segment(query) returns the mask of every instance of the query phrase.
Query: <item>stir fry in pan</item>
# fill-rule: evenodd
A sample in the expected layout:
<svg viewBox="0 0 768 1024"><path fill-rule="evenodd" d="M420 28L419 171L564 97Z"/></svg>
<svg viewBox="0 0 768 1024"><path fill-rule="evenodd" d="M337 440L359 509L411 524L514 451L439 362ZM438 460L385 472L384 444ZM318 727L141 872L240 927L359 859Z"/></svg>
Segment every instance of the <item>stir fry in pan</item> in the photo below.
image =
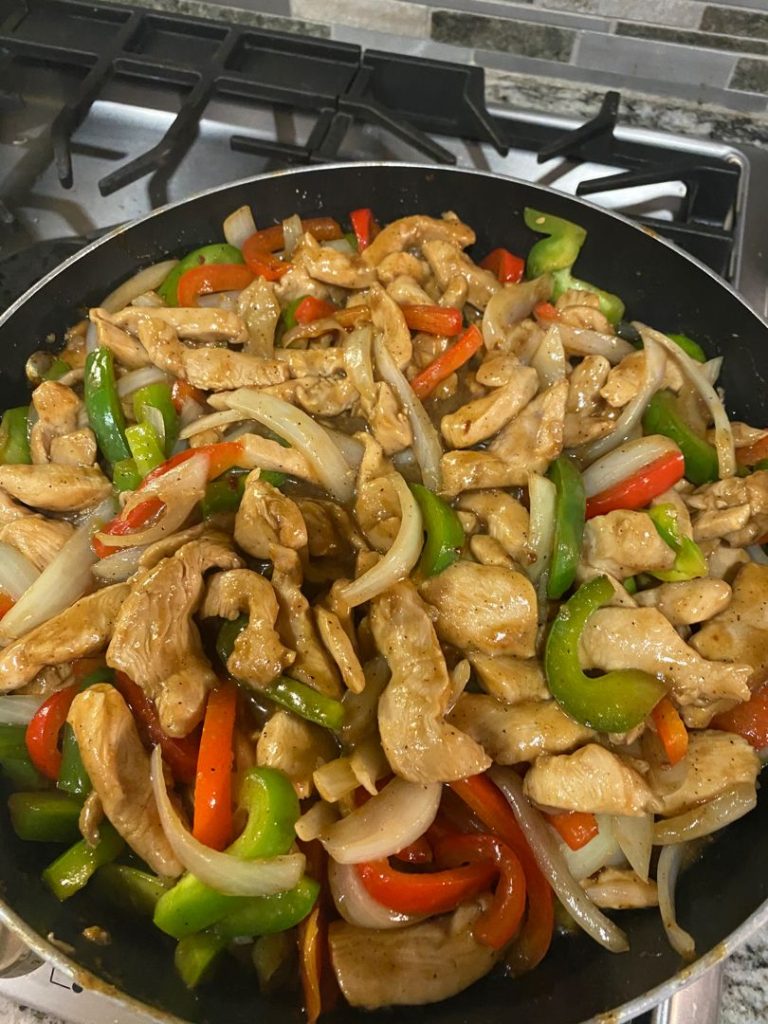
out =
<svg viewBox="0 0 768 1024"><path fill-rule="evenodd" d="M546 957L558 915L616 954L627 949L620 911L658 906L669 940L684 959L694 956L694 940L675 919L677 872L712 834L753 809L768 718L768 430L728 420L717 384L720 367L693 339L627 319L622 299L575 275L585 230L548 213L525 210L531 245L525 259L503 248L477 253L474 230L453 214L408 216L380 228L371 209L257 228L248 207L226 219L222 240L137 273L69 329L63 350L30 358L31 403L5 411L0 432L0 690L0 763L14 790L8 799L13 828L22 840L63 844L42 878L55 898L76 900L84 885L163 932L185 985L214 984L220 959L245 948L265 993L300 978L310 1022L339 997L364 1008L447 999L496 968L518 975ZM84 939L110 941L99 928Z"/></svg>

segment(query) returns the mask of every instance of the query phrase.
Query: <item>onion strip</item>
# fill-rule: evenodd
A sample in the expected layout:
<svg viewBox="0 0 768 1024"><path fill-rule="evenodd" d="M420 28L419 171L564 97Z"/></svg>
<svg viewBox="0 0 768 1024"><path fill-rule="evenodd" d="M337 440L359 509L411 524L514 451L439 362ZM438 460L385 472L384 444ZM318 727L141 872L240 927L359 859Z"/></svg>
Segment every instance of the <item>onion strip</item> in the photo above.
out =
<svg viewBox="0 0 768 1024"><path fill-rule="evenodd" d="M617 841L624 855L632 868L644 883L648 881L653 841L653 817L650 813L642 816L630 816L618 815L613 818L613 830Z"/></svg>
<svg viewBox="0 0 768 1024"><path fill-rule="evenodd" d="M31 721L44 699L41 695L20 695L15 694L0 696L0 723L10 725L26 725Z"/></svg>
<svg viewBox="0 0 768 1024"><path fill-rule="evenodd" d="M672 845L707 836L749 813L756 805L757 799L755 786L749 783L738 783L706 803L674 817L657 822L653 830L653 844L658 845Z"/></svg>
<svg viewBox="0 0 768 1024"><path fill-rule="evenodd" d="M695 945L693 937L677 923L675 907L675 887L685 847L681 845L665 846L660 855L657 870L657 889L662 922L671 946L680 956L689 961L695 958Z"/></svg>
<svg viewBox="0 0 768 1024"><path fill-rule="evenodd" d="M140 559L145 550L144 546L126 548L104 558L99 561L94 565L92 570L95 577L102 582L113 583L123 582L128 579L138 570Z"/></svg>
<svg viewBox="0 0 768 1024"><path fill-rule="evenodd" d="M548 880L560 901L577 924L598 943L612 952L623 952L629 948L626 934L597 908L570 874L556 839L540 814L528 801L523 792L521 780L513 770L495 767L489 773L509 803L542 872Z"/></svg>
<svg viewBox="0 0 768 1024"><path fill-rule="evenodd" d="M171 383L173 378L156 366L152 365L139 368L128 372L118 379L117 384L118 395L122 400L141 388L156 383Z"/></svg>
<svg viewBox="0 0 768 1024"><path fill-rule="evenodd" d="M667 454L679 453L680 449L673 440L665 436L652 434L626 442L593 463L582 474L586 496L590 498L620 483Z"/></svg>
<svg viewBox="0 0 768 1024"><path fill-rule="evenodd" d="M131 303L133 299L146 292L154 290L160 286L173 268L178 264L178 260L174 259L160 262L144 268L124 282L103 299L99 306L111 314L118 312Z"/></svg>
<svg viewBox="0 0 768 1024"><path fill-rule="evenodd" d="M344 343L344 363L348 378L360 394L364 406L371 406L375 401L376 396L371 352L372 348L372 330L369 324L351 331Z"/></svg>
<svg viewBox="0 0 768 1024"><path fill-rule="evenodd" d="M228 215L223 222L223 234L227 243L241 249L246 239L256 233L257 229L250 207L243 205Z"/></svg>
<svg viewBox="0 0 768 1024"><path fill-rule="evenodd" d="M534 582L538 581L542 574L548 567L552 551L555 523L556 488L553 482L537 473L530 471L528 481L529 503L529 546L536 559L528 566L527 572L530 579Z"/></svg>
<svg viewBox="0 0 768 1024"><path fill-rule="evenodd" d="M334 903L340 915L349 923L361 928L376 929L392 929L405 927L423 920L423 915L409 915L394 911L375 900L366 890L354 865L341 864L329 859L328 868L328 880Z"/></svg>
<svg viewBox="0 0 768 1024"><path fill-rule="evenodd" d="M181 430L179 434L180 439L185 440L201 432L211 429L217 429L237 422L241 422L247 418L244 414L236 410L224 410L199 417Z"/></svg>
<svg viewBox="0 0 768 1024"><path fill-rule="evenodd" d="M199 842L183 825L168 795L165 782L161 749L159 745L154 748L151 758L151 782L161 824L166 837L177 858L187 870L205 884L222 893L239 896L267 896L293 888L301 878L306 864L305 856L299 852L271 858L247 860L214 850Z"/></svg>
<svg viewBox="0 0 768 1024"><path fill-rule="evenodd" d="M338 598L350 607L355 607L373 598L408 576L418 560L423 544L423 524L418 504L405 481L399 474L393 473L389 477L398 494L401 512L401 524L395 539L386 554L371 568L361 576L340 588Z"/></svg>
<svg viewBox="0 0 768 1024"><path fill-rule="evenodd" d="M563 345L567 352L573 354L581 356L592 355L602 355L612 364L616 364L636 351L632 345L617 335L608 335L590 329L574 327L563 323L555 323Z"/></svg>
<svg viewBox="0 0 768 1024"><path fill-rule="evenodd" d="M40 576L40 572L31 561L16 548L6 542L0 542L0 589L7 594L16 602Z"/></svg>

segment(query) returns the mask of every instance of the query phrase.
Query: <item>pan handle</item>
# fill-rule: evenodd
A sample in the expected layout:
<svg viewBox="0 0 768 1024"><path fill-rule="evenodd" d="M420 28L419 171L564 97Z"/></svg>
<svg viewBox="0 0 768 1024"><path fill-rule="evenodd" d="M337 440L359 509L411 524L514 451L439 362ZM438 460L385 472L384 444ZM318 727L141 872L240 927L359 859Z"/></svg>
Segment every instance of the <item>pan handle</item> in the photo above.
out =
<svg viewBox="0 0 768 1024"><path fill-rule="evenodd" d="M725 962L720 961L691 983L677 992L667 1000L657 1006L652 1013L651 1024L718 1024L720 1016L722 986Z"/></svg>

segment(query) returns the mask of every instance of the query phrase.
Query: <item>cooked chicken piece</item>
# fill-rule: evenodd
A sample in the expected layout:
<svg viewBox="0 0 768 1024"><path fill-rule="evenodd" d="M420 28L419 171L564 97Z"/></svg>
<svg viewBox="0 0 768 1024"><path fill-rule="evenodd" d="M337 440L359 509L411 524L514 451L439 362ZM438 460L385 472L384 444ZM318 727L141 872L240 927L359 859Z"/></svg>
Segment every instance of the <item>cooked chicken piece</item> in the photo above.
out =
<svg viewBox="0 0 768 1024"><path fill-rule="evenodd" d="M499 541L486 534L475 534L469 538L469 550L474 560L483 565L501 567L513 570L517 570L519 566L507 553Z"/></svg>
<svg viewBox="0 0 768 1024"><path fill-rule="evenodd" d="M291 670L292 676L326 695L336 698L341 697L341 683L336 664L325 649L317 633L311 607L301 590L302 578L301 563L298 555L294 550L274 545L269 553L273 563L272 585L277 596L279 606L278 631L284 644L290 649L296 651L296 659Z"/></svg>
<svg viewBox="0 0 768 1024"><path fill-rule="evenodd" d="M314 788L312 776L315 770L336 757L338 752L334 739L326 729L303 720L283 710L278 710L266 723L259 737L257 745L257 761L259 765L264 765L278 769L289 777L300 799L304 799L310 796Z"/></svg>
<svg viewBox="0 0 768 1024"><path fill-rule="evenodd" d="M470 227L457 220L432 218L424 215L413 215L396 220L383 228L372 242L364 251L361 258L368 266L377 267L389 254L422 247L431 240L441 240L463 249L473 244L475 240L475 232Z"/></svg>
<svg viewBox="0 0 768 1024"><path fill-rule="evenodd" d="M426 242L423 246L423 252L441 290L445 291L456 277L462 277L467 283L467 302L479 310L484 310L492 296L502 287L495 274L478 266L453 243L440 240Z"/></svg>
<svg viewBox="0 0 768 1024"><path fill-rule="evenodd" d="M629 354L610 370L606 381L600 390L601 397L613 408L621 408L635 398L642 388L645 374L645 354L642 350ZM682 374L674 360L667 358L661 387L675 391L679 391L683 384Z"/></svg>
<svg viewBox="0 0 768 1024"><path fill-rule="evenodd" d="M658 905L658 894L656 882L652 880L644 881L631 869L608 867L602 869L595 877L586 879L581 882L586 894L596 906L605 909L623 910L628 909L639 909Z"/></svg>
<svg viewBox="0 0 768 1024"><path fill-rule="evenodd" d="M731 547L719 540L702 541L699 545L707 561L710 578L724 579L731 584L740 568L751 561L749 555L744 549Z"/></svg>
<svg viewBox="0 0 768 1024"><path fill-rule="evenodd" d="M257 469L247 477L243 497L236 515L234 533L235 541L242 550L259 559L269 559L272 544L299 550L307 544L307 529L297 504L278 489L259 477Z"/></svg>
<svg viewBox="0 0 768 1024"><path fill-rule="evenodd" d="M50 447L50 461L57 464L75 466L92 466L96 461L98 451L94 432L89 428L85 427L63 436L51 438Z"/></svg>
<svg viewBox="0 0 768 1024"><path fill-rule="evenodd" d="M290 380L261 389L263 393L274 395L301 408L313 416L332 417L338 416L354 407L360 396L351 381L344 377L333 378L327 377L304 377Z"/></svg>
<svg viewBox="0 0 768 1024"><path fill-rule="evenodd" d="M460 407L454 412L442 417L440 430L451 448L469 448L494 435L522 411L533 398L538 389L539 380L536 370L531 367L520 366L514 378L508 383L493 390L485 396L474 400Z"/></svg>
<svg viewBox="0 0 768 1024"><path fill-rule="evenodd" d="M187 381L197 388L208 391L220 391L249 386L264 387L287 379L289 375L288 367L273 359L263 359L224 348L212 348L208 347L190 348L180 341L172 328L158 318L145 316L138 323L137 327L140 340L156 365Z"/></svg>
<svg viewBox="0 0 768 1024"><path fill-rule="evenodd" d="M604 409L604 403L599 392L605 383L611 369L608 359L601 355L587 355L573 369L569 378L569 393L566 407L568 412L592 416Z"/></svg>
<svg viewBox="0 0 768 1024"><path fill-rule="evenodd" d="M43 381L32 394L32 404L39 417L29 430L29 441L32 463L37 465L60 460L52 460L50 451L52 439L69 434L77 430L78 418L82 403L73 390L57 381Z"/></svg>
<svg viewBox="0 0 768 1024"><path fill-rule="evenodd" d="M571 754L541 755L525 775L524 790L527 797L541 807L584 812L640 816L655 809L656 801L648 785L642 776L619 756L594 743L590 743Z"/></svg>
<svg viewBox="0 0 768 1024"><path fill-rule="evenodd" d="M104 817L103 805L96 791L92 789L86 798L84 802L78 818L78 827L81 834L91 848L95 847L100 839L99 827Z"/></svg>
<svg viewBox="0 0 768 1024"><path fill-rule="evenodd" d="M0 525L18 521L19 519L32 517L36 515L32 510L17 502L13 499L4 491L0 488Z"/></svg>
<svg viewBox="0 0 768 1024"><path fill-rule="evenodd" d="M172 556L163 559L153 567L133 578L129 593L120 610L107 654L107 664L124 672L139 685L156 705L162 728L170 736L185 737L201 719L208 690L216 684L216 676L203 653L199 632L192 618L200 606L205 585L204 573L211 568L234 569L243 563L229 546L204 536L184 545Z"/></svg>
<svg viewBox="0 0 768 1024"><path fill-rule="evenodd" d="M533 762L542 754L556 754L570 752L596 736L594 731L575 722L564 713L555 701L524 701L510 705L485 694L463 693L447 719L478 742L495 763L505 765Z"/></svg>
<svg viewBox="0 0 768 1024"><path fill-rule="evenodd" d="M715 730L690 731L688 751L685 761L687 771L681 783L677 774L673 779L665 778L661 772L651 772L651 784L659 805L658 812L667 817L672 817L710 800L739 783L755 784L761 765L757 752L741 736Z"/></svg>
<svg viewBox="0 0 768 1024"><path fill-rule="evenodd" d="M376 275L371 265L357 255L351 256L327 246L323 246L307 231L294 252L293 261L304 268L309 277L328 285L349 289L359 289L368 287L375 281Z"/></svg>
<svg viewBox="0 0 768 1024"><path fill-rule="evenodd" d="M468 281L459 274L449 280L448 284L439 300L438 305L445 307L451 307L459 310L463 309L468 300L469 286Z"/></svg>
<svg viewBox="0 0 768 1024"><path fill-rule="evenodd" d="M638 592L635 596L636 603L643 607L656 607L675 626L704 622L726 609L731 601L731 588L725 581L716 579L696 579L688 581L666 583L648 590Z"/></svg>
<svg viewBox="0 0 768 1024"><path fill-rule="evenodd" d="M741 568L733 581L732 598L728 606L703 626L691 639L691 645L702 657L730 662L746 663L752 670L746 683L753 689L768 676L768 567L749 562ZM748 699L744 696L737 699Z"/></svg>
<svg viewBox="0 0 768 1024"><path fill-rule="evenodd" d="M695 511L693 521L694 537L697 541L722 537L733 547L747 546L768 533L768 471L760 470L743 478L733 477L706 485L683 498L687 505Z"/></svg>
<svg viewBox="0 0 768 1024"><path fill-rule="evenodd" d="M380 260L376 268L376 272L379 282L386 287L401 277L408 277L418 284L422 284L429 277L429 266L425 261L407 252L394 252Z"/></svg>
<svg viewBox="0 0 768 1024"><path fill-rule="evenodd" d="M419 783L454 780L486 770L490 765L490 759L475 741L449 724L444 717L454 693L443 654L426 607L410 584L400 583L371 601L370 624L377 647L387 660L392 676L378 701L378 719L382 745L394 773L409 781Z"/></svg>
<svg viewBox="0 0 768 1024"><path fill-rule="evenodd" d="M472 512L483 522L489 535L500 543L509 556L519 563L526 563L529 557L528 544L529 514L522 504L506 492L498 490L488 490L462 495L458 503L458 509Z"/></svg>
<svg viewBox="0 0 768 1024"><path fill-rule="evenodd" d="M274 358L280 363L286 365L290 378L299 378L323 376L337 376L345 372L344 350L340 347L310 349L280 348L275 349Z"/></svg>
<svg viewBox="0 0 768 1024"><path fill-rule="evenodd" d="M50 563L75 530L72 525L64 521L52 520L34 514L0 526L0 540L13 546L23 554L41 571Z"/></svg>
<svg viewBox="0 0 768 1024"><path fill-rule="evenodd" d="M541 663L537 658L519 659L507 656L492 656L480 653L473 653L469 657L472 666L477 674L480 685L490 695L507 704L515 704L522 701L541 701L549 699L550 695L544 675Z"/></svg>
<svg viewBox="0 0 768 1024"><path fill-rule="evenodd" d="M580 654L583 668L597 668L607 671L632 668L663 676L670 687L671 695L680 707L687 724L694 724L689 715L690 709L706 709L710 716L720 710L717 701L743 701L749 698L748 680L751 674L750 665L729 663L721 660L707 661L680 637L671 623L655 608L601 608L590 617L580 638ZM697 727L701 726L701 715L694 715Z"/></svg>
<svg viewBox="0 0 768 1024"><path fill-rule="evenodd" d="M356 435L364 447L363 456L358 472L355 490L354 513L358 523L367 541L380 553L388 550L399 531L401 518L399 497L392 481L393 468L389 460L385 458L381 446L369 435L361 433Z"/></svg>
<svg viewBox="0 0 768 1024"><path fill-rule="evenodd" d="M362 692L365 686L365 678L358 655L350 638L337 615L321 606L316 606L315 614L318 631L326 648L338 667L345 685L351 691L357 693Z"/></svg>
<svg viewBox="0 0 768 1024"><path fill-rule="evenodd" d="M615 422L607 418L592 417L574 413L566 413L564 421L564 435L563 448L568 449L574 449L606 436L615 429Z"/></svg>
<svg viewBox="0 0 768 1024"><path fill-rule="evenodd" d="M403 275L397 277L388 284L386 289L389 296L400 305L432 305L432 298L424 289L419 281L412 276ZM423 264L426 268L428 277L429 273L428 264ZM392 256L409 255L397 253Z"/></svg>
<svg viewBox="0 0 768 1024"><path fill-rule="evenodd" d="M599 298L596 293L584 290L570 289L563 293L556 301L555 305L560 313L559 321L569 326L593 330L605 334L614 334L613 328L605 316L599 310Z"/></svg>
<svg viewBox="0 0 768 1024"><path fill-rule="evenodd" d="M598 515L587 521L584 532L580 570L581 579L600 573L606 573L621 580L640 572L651 572L670 569L675 561L675 551L664 542L649 516L643 512L617 510L603 515Z"/></svg>
<svg viewBox="0 0 768 1024"><path fill-rule="evenodd" d="M278 603L271 585L264 577L247 569L235 569L215 574L209 581L200 612L202 618L218 616L231 621L244 613L248 613L248 622L236 639L233 650L227 661L227 669L234 678L255 688L267 686L296 660L294 653L283 646L275 627L278 614Z"/></svg>
<svg viewBox="0 0 768 1024"><path fill-rule="evenodd" d="M478 384L486 387L497 388L509 383L517 377L521 364L517 356L500 353L491 353L485 358L476 372L475 379Z"/></svg>
<svg viewBox="0 0 768 1024"><path fill-rule="evenodd" d="M129 584L118 584L103 589L80 599L62 612L12 642L0 652L0 691L13 691L29 683L47 666L57 666L98 652L105 646L112 632L122 604L129 592Z"/></svg>
<svg viewBox="0 0 768 1024"><path fill-rule="evenodd" d="M142 743L132 714L119 692L110 685L96 684L78 694L71 705L67 719L73 728L83 762L108 819L130 847L153 871L162 876L177 877L183 869L170 846L163 830L154 797L150 777L150 758Z"/></svg>
<svg viewBox="0 0 768 1024"><path fill-rule="evenodd" d="M148 319L157 321L170 327L175 335L188 340L206 343L224 341L240 344L248 340L248 331L242 318L230 310L200 306L192 308L174 307L158 307L152 308L128 306L121 311L112 315L112 322L142 339L139 326Z"/></svg>
<svg viewBox="0 0 768 1024"><path fill-rule="evenodd" d="M248 337L244 343L243 350L248 355L264 358L273 357L275 332L281 313L281 307L275 293L275 285L260 277L256 277L251 284L241 291L237 301L237 313L245 325Z"/></svg>
<svg viewBox="0 0 768 1024"><path fill-rule="evenodd" d="M425 332L417 332L412 339L413 349L412 362L415 369L420 370L432 363L435 359L445 351L450 343L450 339L446 336L429 334ZM452 377L455 382L457 375L453 374L441 382L432 393L433 398L437 393L443 398L448 396L440 391ZM456 392L454 387L450 393Z"/></svg>
<svg viewBox="0 0 768 1024"><path fill-rule="evenodd" d="M442 1001L462 991L489 972L502 954L476 941L472 934L472 922L485 904L474 901L463 905L450 916L442 916L397 930L377 930L359 927L340 920L330 923L328 935L331 962L343 995L351 1006L372 1010L393 1005L420 1005Z"/></svg>
<svg viewBox="0 0 768 1024"><path fill-rule="evenodd" d="M306 528L309 555L313 558L329 557L344 558L352 557L356 551L363 550L366 546L365 542L350 514L336 502L323 499L297 498L296 503L302 515Z"/></svg>
<svg viewBox="0 0 768 1024"><path fill-rule="evenodd" d="M284 447L280 443L256 434L245 434L240 436L239 440L243 448L243 458L241 465L245 468L255 468L283 472L290 476L296 477L314 483L318 482L317 475L305 458L297 449ZM210 396L214 399L220 396Z"/></svg>
<svg viewBox="0 0 768 1024"><path fill-rule="evenodd" d="M95 505L107 497L112 491L110 480L96 467L79 467L51 464L39 465L9 464L0 467L0 487L17 499L34 508L58 512L80 511Z"/></svg>
<svg viewBox="0 0 768 1024"><path fill-rule="evenodd" d="M139 558L139 567L143 569L151 569L164 558L172 556L185 544L192 540L198 539L205 533L211 541L227 544L229 540L228 536L222 531L212 528L207 522L203 522L164 537L146 547Z"/></svg>
<svg viewBox="0 0 768 1024"><path fill-rule="evenodd" d="M310 277L302 263L291 262L288 269L275 284L274 288L276 296L283 306L299 298L310 295L320 299L328 299L330 290L326 285Z"/></svg>
<svg viewBox="0 0 768 1024"><path fill-rule="evenodd" d="M414 442L409 420L389 384L385 382L375 383L375 401L366 411L369 426L375 438L381 445L385 454L392 455L409 447Z"/></svg>
<svg viewBox="0 0 768 1024"><path fill-rule="evenodd" d="M110 349L121 365L131 370L151 365L152 360L140 342L126 331L115 325L112 321L111 315L106 310L98 308L91 308L89 312L90 321L96 326L99 345Z"/></svg>
<svg viewBox="0 0 768 1024"><path fill-rule="evenodd" d="M382 333L387 348L400 369L404 369L411 359L412 353L411 335L400 307L379 284L375 283L368 289L366 301L370 309L373 327Z"/></svg>
<svg viewBox="0 0 768 1024"><path fill-rule="evenodd" d="M489 351L518 355L523 362L528 362L538 346L544 332L530 316L537 302L548 299L552 289L552 278L548 273L530 281L504 285L496 291L485 309L482 321L482 331L486 347Z"/></svg>
<svg viewBox="0 0 768 1024"><path fill-rule="evenodd" d="M540 394L530 402L522 412L502 429L487 451L450 451L441 458L442 491L451 497L466 490L527 485L529 471L545 472L548 466L562 451L565 409L568 387L567 381L561 381Z"/></svg>

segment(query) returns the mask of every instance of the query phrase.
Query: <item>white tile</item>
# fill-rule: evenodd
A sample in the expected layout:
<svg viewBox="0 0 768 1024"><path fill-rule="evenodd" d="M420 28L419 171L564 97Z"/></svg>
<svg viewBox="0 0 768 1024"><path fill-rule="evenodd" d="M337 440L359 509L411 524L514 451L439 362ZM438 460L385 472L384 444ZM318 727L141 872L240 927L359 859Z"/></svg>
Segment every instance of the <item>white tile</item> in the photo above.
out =
<svg viewBox="0 0 768 1024"><path fill-rule="evenodd" d="M577 67L624 74L628 77L635 77L669 83L682 83L690 85L726 86L735 65L736 56L730 54L647 40L584 32L578 37L572 60Z"/></svg>
<svg viewBox="0 0 768 1024"><path fill-rule="evenodd" d="M534 0L535 6L553 11L578 12L582 14L596 15L624 20L636 20L651 24L672 26L684 28L698 28L703 14L704 5L694 0Z"/></svg>
<svg viewBox="0 0 768 1024"><path fill-rule="evenodd" d="M425 5L395 0L291 0L291 12L293 17L322 22L333 25L342 25L405 36L423 38L429 35L429 9Z"/></svg>

